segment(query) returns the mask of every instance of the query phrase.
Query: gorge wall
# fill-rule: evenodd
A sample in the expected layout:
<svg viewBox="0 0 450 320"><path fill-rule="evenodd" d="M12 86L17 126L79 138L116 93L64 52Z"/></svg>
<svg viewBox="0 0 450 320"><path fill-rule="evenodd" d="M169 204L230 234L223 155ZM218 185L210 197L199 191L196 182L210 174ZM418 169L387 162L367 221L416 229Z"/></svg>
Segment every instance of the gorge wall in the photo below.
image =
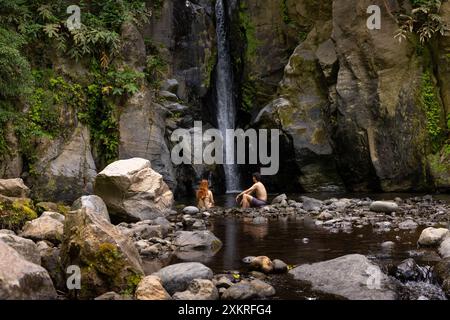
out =
<svg viewBox="0 0 450 320"><path fill-rule="evenodd" d="M282 130L281 145L281 165L279 174L265 179L271 192L286 191L382 191L387 192L437 190L448 190L450 186L450 153L446 142L448 137L447 116L450 111L449 66L450 43L448 35L440 36L425 46L411 41L399 41L393 37L398 27L392 14L412 8L409 1L357 0L322 1L300 0L227 0L231 52L238 110L238 125L243 128L278 128ZM217 59L214 0L164 0L149 22L140 26L127 22L120 26L121 58L111 63L120 70L145 71L151 62L151 79L139 82L137 90L116 100L117 109L113 110L106 127L117 140L111 157L105 157L109 149L99 146L96 128L81 122L78 109L63 101L58 106L58 120L64 130L57 136L33 137L33 157L26 157L12 122L5 122L2 131L9 150L1 155L0 178L23 176L32 187L34 197L47 200L73 200L83 193L91 193L93 177L111 160L138 157L149 159L153 167L179 196L190 194L198 181L205 173L211 172L216 191L223 191L223 171L219 166L191 165L174 166L170 160L171 133L178 128L192 129L196 120L203 120L204 129L217 126L215 110L215 71ZM93 81L87 66L47 49L50 68L60 77L74 79L87 86ZM378 4L382 10L382 30L369 30L366 25L368 5ZM443 2L440 13L444 20L450 21L450 3ZM433 98L435 109L430 111L424 103L424 92ZM241 167L245 178L255 168ZM443 136L436 140L435 128Z"/></svg>

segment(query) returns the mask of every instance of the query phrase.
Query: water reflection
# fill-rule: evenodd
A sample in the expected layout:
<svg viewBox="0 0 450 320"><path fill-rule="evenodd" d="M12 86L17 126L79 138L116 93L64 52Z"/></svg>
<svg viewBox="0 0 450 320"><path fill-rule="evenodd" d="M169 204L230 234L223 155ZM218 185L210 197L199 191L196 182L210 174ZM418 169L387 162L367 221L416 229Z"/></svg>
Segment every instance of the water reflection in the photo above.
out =
<svg viewBox="0 0 450 320"><path fill-rule="evenodd" d="M223 266L224 270L233 269L234 265L234 261L236 257L239 257L239 248L237 245L237 220L229 218L225 220L225 234L224 243L225 245L223 250L224 254Z"/></svg>

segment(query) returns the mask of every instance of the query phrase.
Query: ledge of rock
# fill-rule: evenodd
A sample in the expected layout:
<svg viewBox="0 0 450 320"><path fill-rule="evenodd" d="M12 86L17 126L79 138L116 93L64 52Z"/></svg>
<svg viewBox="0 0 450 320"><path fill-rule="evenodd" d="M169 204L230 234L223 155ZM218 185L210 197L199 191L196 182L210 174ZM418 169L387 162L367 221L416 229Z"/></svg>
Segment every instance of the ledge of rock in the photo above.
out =
<svg viewBox="0 0 450 320"><path fill-rule="evenodd" d="M363 255L355 254L340 257L332 260L311 264L300 265L289 272L296 279L310 283L314 291L330 294L343 298L353 300L396 300L396 294L394 286L389 277L382 272L378 266L373 263Z"/></svg>

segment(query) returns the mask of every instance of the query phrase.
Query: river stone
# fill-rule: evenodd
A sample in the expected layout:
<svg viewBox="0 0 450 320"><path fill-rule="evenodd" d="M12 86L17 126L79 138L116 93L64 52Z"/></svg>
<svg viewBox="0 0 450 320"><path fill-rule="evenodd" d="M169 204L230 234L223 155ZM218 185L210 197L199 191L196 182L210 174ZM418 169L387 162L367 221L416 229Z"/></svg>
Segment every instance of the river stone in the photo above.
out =
<svg viewBox="0 0 450 320"><path fill-rule="evenodd" d="M450 258L450 237L447 237L440 245L439 250L439 254L440 254L442 258L447 259L445 258Z"/></svg>
<svg viewBox="0 0 450 320"><path fill-rule="evenodd" d="M232 280L233 280L232 276L228 275L223 275L223 274L221 275L215 275L213 281L216 287L219 288L228 288L232 286L233 284Z"/></svg>
<svg viewBox="0 0 450 320"><path fill-rule="evenodd" d="M103 217L110 223L110 219L107 207L103 200L98 196L96 195L86 195L88 196L83 196L77 199L72 205L71 210L74 211L84 208L88 208L92 210L96 213Z"/></svg>
<svg viewBox="0 0 450 320"><path fill-rule="evenodd" d="M250 264L253 260L253 259L257 258L254 256L249 256L244 258L243 257L242 262L246 264Z"/></svg>
<svg viewBox="0 0 450 320"><path fill-rule="evenodd" d="M131 239L120 232L119 228L111 224L102 217L91 210L85 208L76 211L70 212L66 217L64 228L64 237L61 249L61 253L62 263L65 268L71 265L76 265L80 267L81 271L81 277L82 289L79 293L79 298L94 298L106 292L111 291L121 292L129 287L129 283L134 280L137 276L143 275L142 262L139 254L134 244Z"/></svg>
<svg viewBox="0 0 450 320"><path fill-rule="evenodd" d="M374 212L378 212L389 213L396 212L399 208L397 203L389 201L375 201L370 204L370 210Z"/></svg>
<svg viewBox="0 0 450 320"><path fill-rule="evenodd" d="M286 194L282 194L280 195L279 195L272 200L272 205L275 204L279 204L283 202L281 201L287 201L287 197Z"/></svg>
<svg viewBox="0 0 450 320"><path fill-rule="evenodd" d="M265 298L273 296L277 293L274 287L267 283L263 281L258 279L255 279L250 281L250 285L255 289L259 298ZM244 282L243 280L241 283Z"/></svg>
<svg viewBox="0 0 450 320"><path fill-rule="evenodd" d="M330 212L326 211L323 211L317 218L318 220L325 221L330 220L334 217L333 216Z"/></svg>
<svg viewBox="0 0 450 320"><path fill-rule="evenodd" d="M383 249L393 249L391 248L395 247L395 242L391 241L386 241L381 244L381 245Z"/></svg>
<svg viewBox="0 0 450 320"><path fill-rule="evenodd" d="M110 215L122 220L134 222L135 221L153 219L160 216L164 216L164 212L172 207L173 203L173 195L172 193L160 174L150 168L150 161L140 158L134 158L126 160L119 160L109 165L101 172L97 175L94 186L95 194L101 197L104 201L108 208Z"/></svg>
<svg viewBox="0 0 450 320"><path fill-rule="evenodd" d="M218 291L216 287L211 280L201 279L194 279L189 285L187 290L182 292L178 292L173 295L173 300L219 300L219 295Z"/></svg>
<svg viewBox="0 0 450 320"><path fill-rule="evenodd" d="M274 267L273 262L266 256L258 256L253 259L250 264L250 268L254 269L255 270L259 270L265 273L269 273L273 271Z"/></svg>
<svg viewBox="0 0 450 320"><path fill-rule="evenodd" d="M261 216L260 216L253 218L252 223L252 224L259 225L267 224L268 222L268 218Z"/></svg>
<svg viewBox="0 0 450 320"><path fill-rule="evenodd" d="M50 215L45 215L31 221L28 221L24 226L20 235L25 238L29 238L36 241L46 240L56 244L62 242L63 234L64 224Z"/></svg>
<svg viewBox="0 0 450 320"><path fill-rule="evenodd" d="M213 273L211 269L200 263L196 262L188 262L184 263L180 263L168 266L163 268L153 275L160 277L161 280L164 287L170 294L174 294L176 292L181 292L186 290L191 282L195 279L206 279L211 280L213 277Z"/></svg>
<svg viewBox="0 0 450 320"><path fill-rule="evenodd" d="M202 231L179 231L175 233L175 237L173 241L173 244L178 247L178 251L210 251L215 252L219 251L222 246L222 242L209 230Z"/></svg>
<svg viewBox="0 0 450 320"><path fill-rule="evenodd" d="M444 239L445 238L449 236L450 234L449 230L445 228L437 228L429 227L425 229L424 229L421 234L418 241L418 244L424 246L438 246Z"/></svg>
<svg viewBox="0 0 450 320"><path fill-rule="evenodd" d="M278 259L275 259L271 262L273 262L273 272L278 273L284 273L288 271L288 265L284 262L283 261Z"/></svg>
<svg viewBox="0 0 450 320"><path fill-rule="evenodd" d="M183 209L183 214L188 215L192 215L190 216L198 214L200 211L197 207L193 206L188 206Z"/></svg>
<svg viewBox="0 0 450 320"><path fill-rule="evenodd" d="M159 277L152 275L144 277L138 285L135 294L136 300L171 300L171 296L167 292L162 285L161 280Z"/></svg>
<svg viewBox="0 0 450 320"><path fill-rule="evenodd" d="M39 265L41 264L41 259L37 245L31 240L20 237L10 234L0 233L0 240L11 247L24 257L27 260L32 263Z"/></svg>
<svg viewBox="0 0 450 320"><path fill-rule="evenodd" d="M417 264L414 259L410 258L403 261L397 266L395 274L395 277L399 279L404 282L409 281L419 281L421 276L422 276L422 272Z"/></svg>
<svg viewBox="0 0 450 320"><path fill-rule="evenodd" d="M47 271L42 267L27 260L14 249L0 240L0 300L40 300L55 299L57 294L53 286L52 281Z"/></svg>
<svg viewBox="0 0 450 320"><path fill-rule="evenodd" d="M418 226L418 224L412 220L406 220L406 221L399 223L398 227L402 230L413 230L417 228Z"/></svg>
<svg viewBox="0 0 450 320"><path fill-rule="evenodd" d="M335 259L317 263L301 265L288 272L293 275L296 280L305 281L311 284L314 291L322 292L343 298L353 300L396 300L396 294L393 288L392 280L382 272L378 266L373 263L363 255L355 254L340 257ZM371 285L375 279L379 279L379 287Z"/></svg>
<svg viewBox="0 0 450 320"><path fill-rule="evenodd" d="M162 217L159 217L153 220L153 221L155 225L159 225L160 226L164 236L168 236L166 235L173 229L172 225L166 218Z"/></svg>
<svg viewBox="0 0 450 320"><path fill-rule="evenodd" d="M321 209L323 202L319 200L311 198L304 196L301 197L301 198L303 205L303 209L307 211L318 211Z"/></svg>
<svg viewBox="0 0 450 320"><path fill-rule="evenodd" d="M162 227L158 225L153 225L144 224L140 225L135 225L131 228L126 229L122 229L122 233L135 239L136 240L145 239L149 239L154 237L161 238L163 237Z"/></svg>
<svg viewBox="0 0 450 320"><path fill-rule="evenodd" d="M240 283L236 284L235 284L225 290L221 297L221 299L226 300L248 300L253 299L258 297L258 293L256 290L254 286L247 282Z"/></svg>
<svg viewBox="0 0 450 320"><path fill-rule="evenodd" d="M30 193L30 189L26 186L21 178L16 178L18 179L0 179L0 194L9 197L24 198L28 198Z"/></svg>

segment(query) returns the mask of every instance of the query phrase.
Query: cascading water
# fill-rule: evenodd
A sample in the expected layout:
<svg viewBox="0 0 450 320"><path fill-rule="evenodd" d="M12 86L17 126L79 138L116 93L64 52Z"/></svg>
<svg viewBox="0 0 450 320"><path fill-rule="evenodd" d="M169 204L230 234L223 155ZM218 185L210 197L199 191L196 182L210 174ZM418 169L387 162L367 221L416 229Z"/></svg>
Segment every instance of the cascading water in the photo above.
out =
<svg viewBox="0 0 450 320"><path fill-rule="evenodd" d="M229 50L226 23L226 11L222 0L217 0L215 5L216 21L217 45L217 55L218 57L216 73L217 107L217 120L219 129L225 142L226 134L226 129L235 129L236 115L235 103L233 93L233 77L231 61ZM223 159L225 160L224 169L227 193L231 193L240 189L240 180L238 168L236 164L231 164L226 162L228 151L234 147L234 143L230 142L228 145L224 142L224 150Z"/></svg>

